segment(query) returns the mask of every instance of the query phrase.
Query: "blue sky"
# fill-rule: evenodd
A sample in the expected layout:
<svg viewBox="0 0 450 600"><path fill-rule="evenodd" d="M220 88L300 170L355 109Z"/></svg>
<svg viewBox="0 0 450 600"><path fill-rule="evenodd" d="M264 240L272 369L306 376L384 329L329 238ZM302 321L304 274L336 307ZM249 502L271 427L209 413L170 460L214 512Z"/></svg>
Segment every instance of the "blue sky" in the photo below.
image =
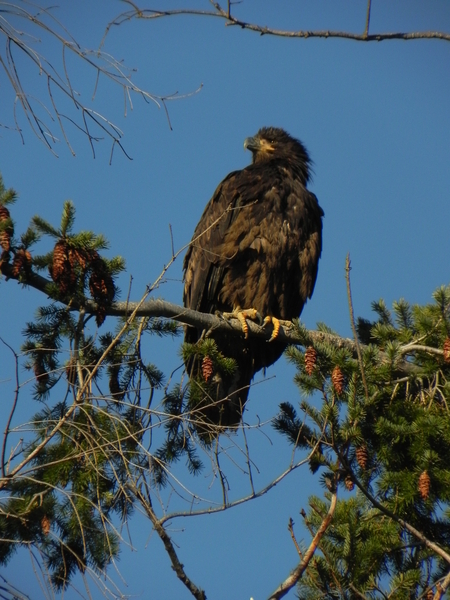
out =
<svg viewBox="0 0 450 600"><path fill-rule="evenodd" d="M58 226L63 200L72 199L77 207L76 228L101 232L111 241L109 255L123 255L128 271L120 277L120 288L127 290L132 275L131 298L138 299L171 257L170 223L176 250L188 243L205 205L219 182L232 170L244 167L251 159L242 142L262 126L281 126L304 142L314 161L314 178L311 186L325 212L323 253L315 293L301 317L310 329L321 320L344 336L351 336L344 276L345 256L350 253L355 314L370 318L371 301L383 297L388 304L402 296L413 303L426 303L437 286L448 284L450 157L450 43L441 41L361 43L329 39L290 40L258 35L226 25L219 19L174 17L150 22L136 21L112 29L103 49L137 70L132 81L156 95L187 94L203 86L197 94L167 103L172 131L163 110L136 98L124 119L122 91L102 79L93 106L121 127L130 161L116 149L111 167L109 142L97 143L95 160L86 141L75 129L67 128L77 156L73 157L62 140L56 147L56 159L27 127L25 116L18 113L26 141L7 129L0 129L0 168L6 185L16 188L20 197L12 212L19 233L36 212ZM236 598L260 600L268 596L296 563L297 555L286 527L290 516L297 522L298 538L310 542L298 512L318 489L305 466L263 498L219 515L172 521L171 532L189 576L214 600ZM279 28L363 30L366 2L246 0L234 8L244 19ZM172 572L160 542L147 521L137 515L130 526L135 553L124 547L118 566L126 582L125 593L145 598L191 598ZM411 0L384 2L372 1L371 31L450 30L449 2ZM108 20L127 7L120 2L62 1L54 13L84 47L97 48ZM273 417L281 400L297 403L300 397L292 381L293 371L282 358L250 393L247 416L249 422ZM24 324L45 299L38 292L2 281L0 292L0 336L18 351ZM259 469L258 486L288 465L292 451L268 428L269 437L255 436L253 457ZM179 340L149 347L149 359L168 372L180 365ZM175 262L155 295L182 303L181 258ZM12 355L0 344L0 382L5 416L12 400ZM89 106L96 77L77 61L69 58L68 65L76 87ZM21 585L25 567L30 576L23 588L39 599L28 558L21 553L8 567L8 578ZM17 57L24 84L44 102L46 85L27 61ZM0 122L11 126L13 102L4 73L0 72L1 105ZM37 410L24 387L17 422L25 420ZM229 470L234 499L245 493L246 485L238 471ZM49 52L55 65L60 64L60 49L43 39L42 53ZM191 485L206 491L211 482L206 475L193 483L180 468L178 472ZM172 3L149 4L153 8L168 8ZM194 5L208 9L209 2L198 0Z"/></svg>

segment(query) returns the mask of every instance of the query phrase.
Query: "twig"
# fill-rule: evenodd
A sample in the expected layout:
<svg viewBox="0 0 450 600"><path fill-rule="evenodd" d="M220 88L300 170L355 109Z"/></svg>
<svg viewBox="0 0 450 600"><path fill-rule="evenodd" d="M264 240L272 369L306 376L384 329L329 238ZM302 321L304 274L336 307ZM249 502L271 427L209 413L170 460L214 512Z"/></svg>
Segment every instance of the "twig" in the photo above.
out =
<svg viewBox="0 0 450 600"><path fill-rule="evenodd" d="M330 506L327 514L324 518L319 528L303 558L294 570L280 585L270 596L268 600L278 600L283 597L297 584L312 558L318 546L320 541L331 522L337 503L337 492L335 491L331 496Z"/></svg>
<svg viewBox="0 0 450 600"><path fill-rule="evenodd" d="M354 338L355 346L363 384L365 392L366 400L369 401L369 395L367 383L365 375L363 361L357 333L355 325L354 315L351 291L350 278L350 273L351 267L350 256L351 255L347 254L346 261L346 279L348 300L351 326Z"/></svg>
<svg viewBox="0 0 450 600"><path fill-rule="evenodd" d="M14 398L13 403L7 423L5 428L3 442L2 446L1 461L1 469L2 477L5 478L6 477L5 470L5 456L7 441L10 429L11 424L18 402L20 385L19 384L19 366L18 355L10 345L0 337L0 341L11 351L14 356L15 362L15 379L16 387L14 393Z"/></svg>
<svg viewBox="0 0 450 600"><path fill-rule="evenodd" d="M179 559L171 539L160 520L159 520L154 512L149 500L150 497L145 498L139 489L135 486L133 486L133 491L141 503L155 530L163 543L167 553L171 561L174 570L177 576L187 588L196 600L206 600L206 595L204 591L196 586L186 573L184 566Z"/></svg>
<svg viewBox="0 0 450 600"><path fill-rule="evenodd" d="M364 33L366 40L369 34L370 15L371 13L371 0L368 0L367 13L366 17L366 21Z"/></svg>
<svg viewBox="0 0 450 600"><path fill-rule="evenodd" d="M288 529L290 533L295 546L300 557L301 558L303 558L303 556L295 536L295 534L293 529L294 523L292 517L291 519L290 517L288 525Z"/></svg>

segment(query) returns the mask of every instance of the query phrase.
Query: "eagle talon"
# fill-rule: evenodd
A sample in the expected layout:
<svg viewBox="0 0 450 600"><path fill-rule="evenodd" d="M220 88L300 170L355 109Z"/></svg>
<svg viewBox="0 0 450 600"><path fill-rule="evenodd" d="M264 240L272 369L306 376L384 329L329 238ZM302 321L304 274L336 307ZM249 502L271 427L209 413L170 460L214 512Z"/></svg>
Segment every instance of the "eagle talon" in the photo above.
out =
<svg viewBox="0 0 450 600"><path fill-rule="evenodd" d="M264 318L263 327L265 327L268 323L272 323L273 326L273 330L271 336L268 341L268 342L272 342L273 340L277 338L280 328L280 320L275 317L271 316L267 316Z"/></svg>
<svg viewBox="0 0 450 600"><path fill-rule="evenodd" d="M225 319L236 318L238 319L241 325L242 330L244 334L244 338L247 339L249 329L248 324L246 319L257 320L259 315L255 308L245 309L246 310L237 309L230 313L222 313L222 315Z"/></svg>

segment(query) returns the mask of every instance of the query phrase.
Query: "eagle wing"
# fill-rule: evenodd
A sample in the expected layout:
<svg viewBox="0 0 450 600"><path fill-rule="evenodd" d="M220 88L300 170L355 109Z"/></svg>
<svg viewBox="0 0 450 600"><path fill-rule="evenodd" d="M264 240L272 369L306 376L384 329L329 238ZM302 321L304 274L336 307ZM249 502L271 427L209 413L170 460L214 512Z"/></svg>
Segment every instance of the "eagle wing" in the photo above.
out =
<svg viewBox="0 0 450 600"><path fill-rule="evenodd" d="M261 174L251 174L251 168L247 167L241 171L232 172L220 183L211 199L206 206L193 235L191 243L185 257L183 266L185 282L183 300L186 307L205 312L213 312L217 310L231 310L230 307L222 306L218 298L223 277L225 265L233 260L234 256L223 256L223 242L230 239L231 226L239 217L240 210L256 201L261 192Z"/></svg>
<svg viewBox="0 0 450 600"><path fill-rule="evenodd" d="M298 316L314 288L322 245L322 211L315 196L297 180L290 177L281 169L267 166L251 165L245 169L230 174L218 187L200 219L184 261L185 278L184 297L185 306L204 312L231 311L237 306L244 308L255 308L264 316L269 315L284 319L291 319Z"/></svg>

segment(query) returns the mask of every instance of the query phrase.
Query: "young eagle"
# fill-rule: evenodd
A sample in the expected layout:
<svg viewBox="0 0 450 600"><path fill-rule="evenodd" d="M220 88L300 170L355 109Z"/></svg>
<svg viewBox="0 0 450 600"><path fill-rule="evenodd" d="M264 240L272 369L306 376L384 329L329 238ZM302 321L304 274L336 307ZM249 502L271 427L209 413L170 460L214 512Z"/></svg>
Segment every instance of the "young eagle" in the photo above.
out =
<svg viewBox="0 0 450 600"><path fill-rule="evenodd" d="M252 164L241 170L230 173L219 185L200 218L184 261L184 306L205 313L220 311L246 315L246 309L255 309L262 318L288 320L298 317L314 288L322 246L322 211L314 194L306 188L309 179L311 161L303 144L280 128L263 127L256 135L245 140L244 145L253 155ZM211 430L238 425L247 399L250 383L255 373L277 361L285 349L285 344L275 338L269 343L259 339L211 333L222 355L235 359L237 367L231 376L214 370L209 385L200 386L204 398L198 396L192 412L192 419L202 423L202 431L210 424ZM202 358L186 361L188 375L201 379ZM200 338L203 332L188 326L185 331L185 341L194 345Z"/></svg>

